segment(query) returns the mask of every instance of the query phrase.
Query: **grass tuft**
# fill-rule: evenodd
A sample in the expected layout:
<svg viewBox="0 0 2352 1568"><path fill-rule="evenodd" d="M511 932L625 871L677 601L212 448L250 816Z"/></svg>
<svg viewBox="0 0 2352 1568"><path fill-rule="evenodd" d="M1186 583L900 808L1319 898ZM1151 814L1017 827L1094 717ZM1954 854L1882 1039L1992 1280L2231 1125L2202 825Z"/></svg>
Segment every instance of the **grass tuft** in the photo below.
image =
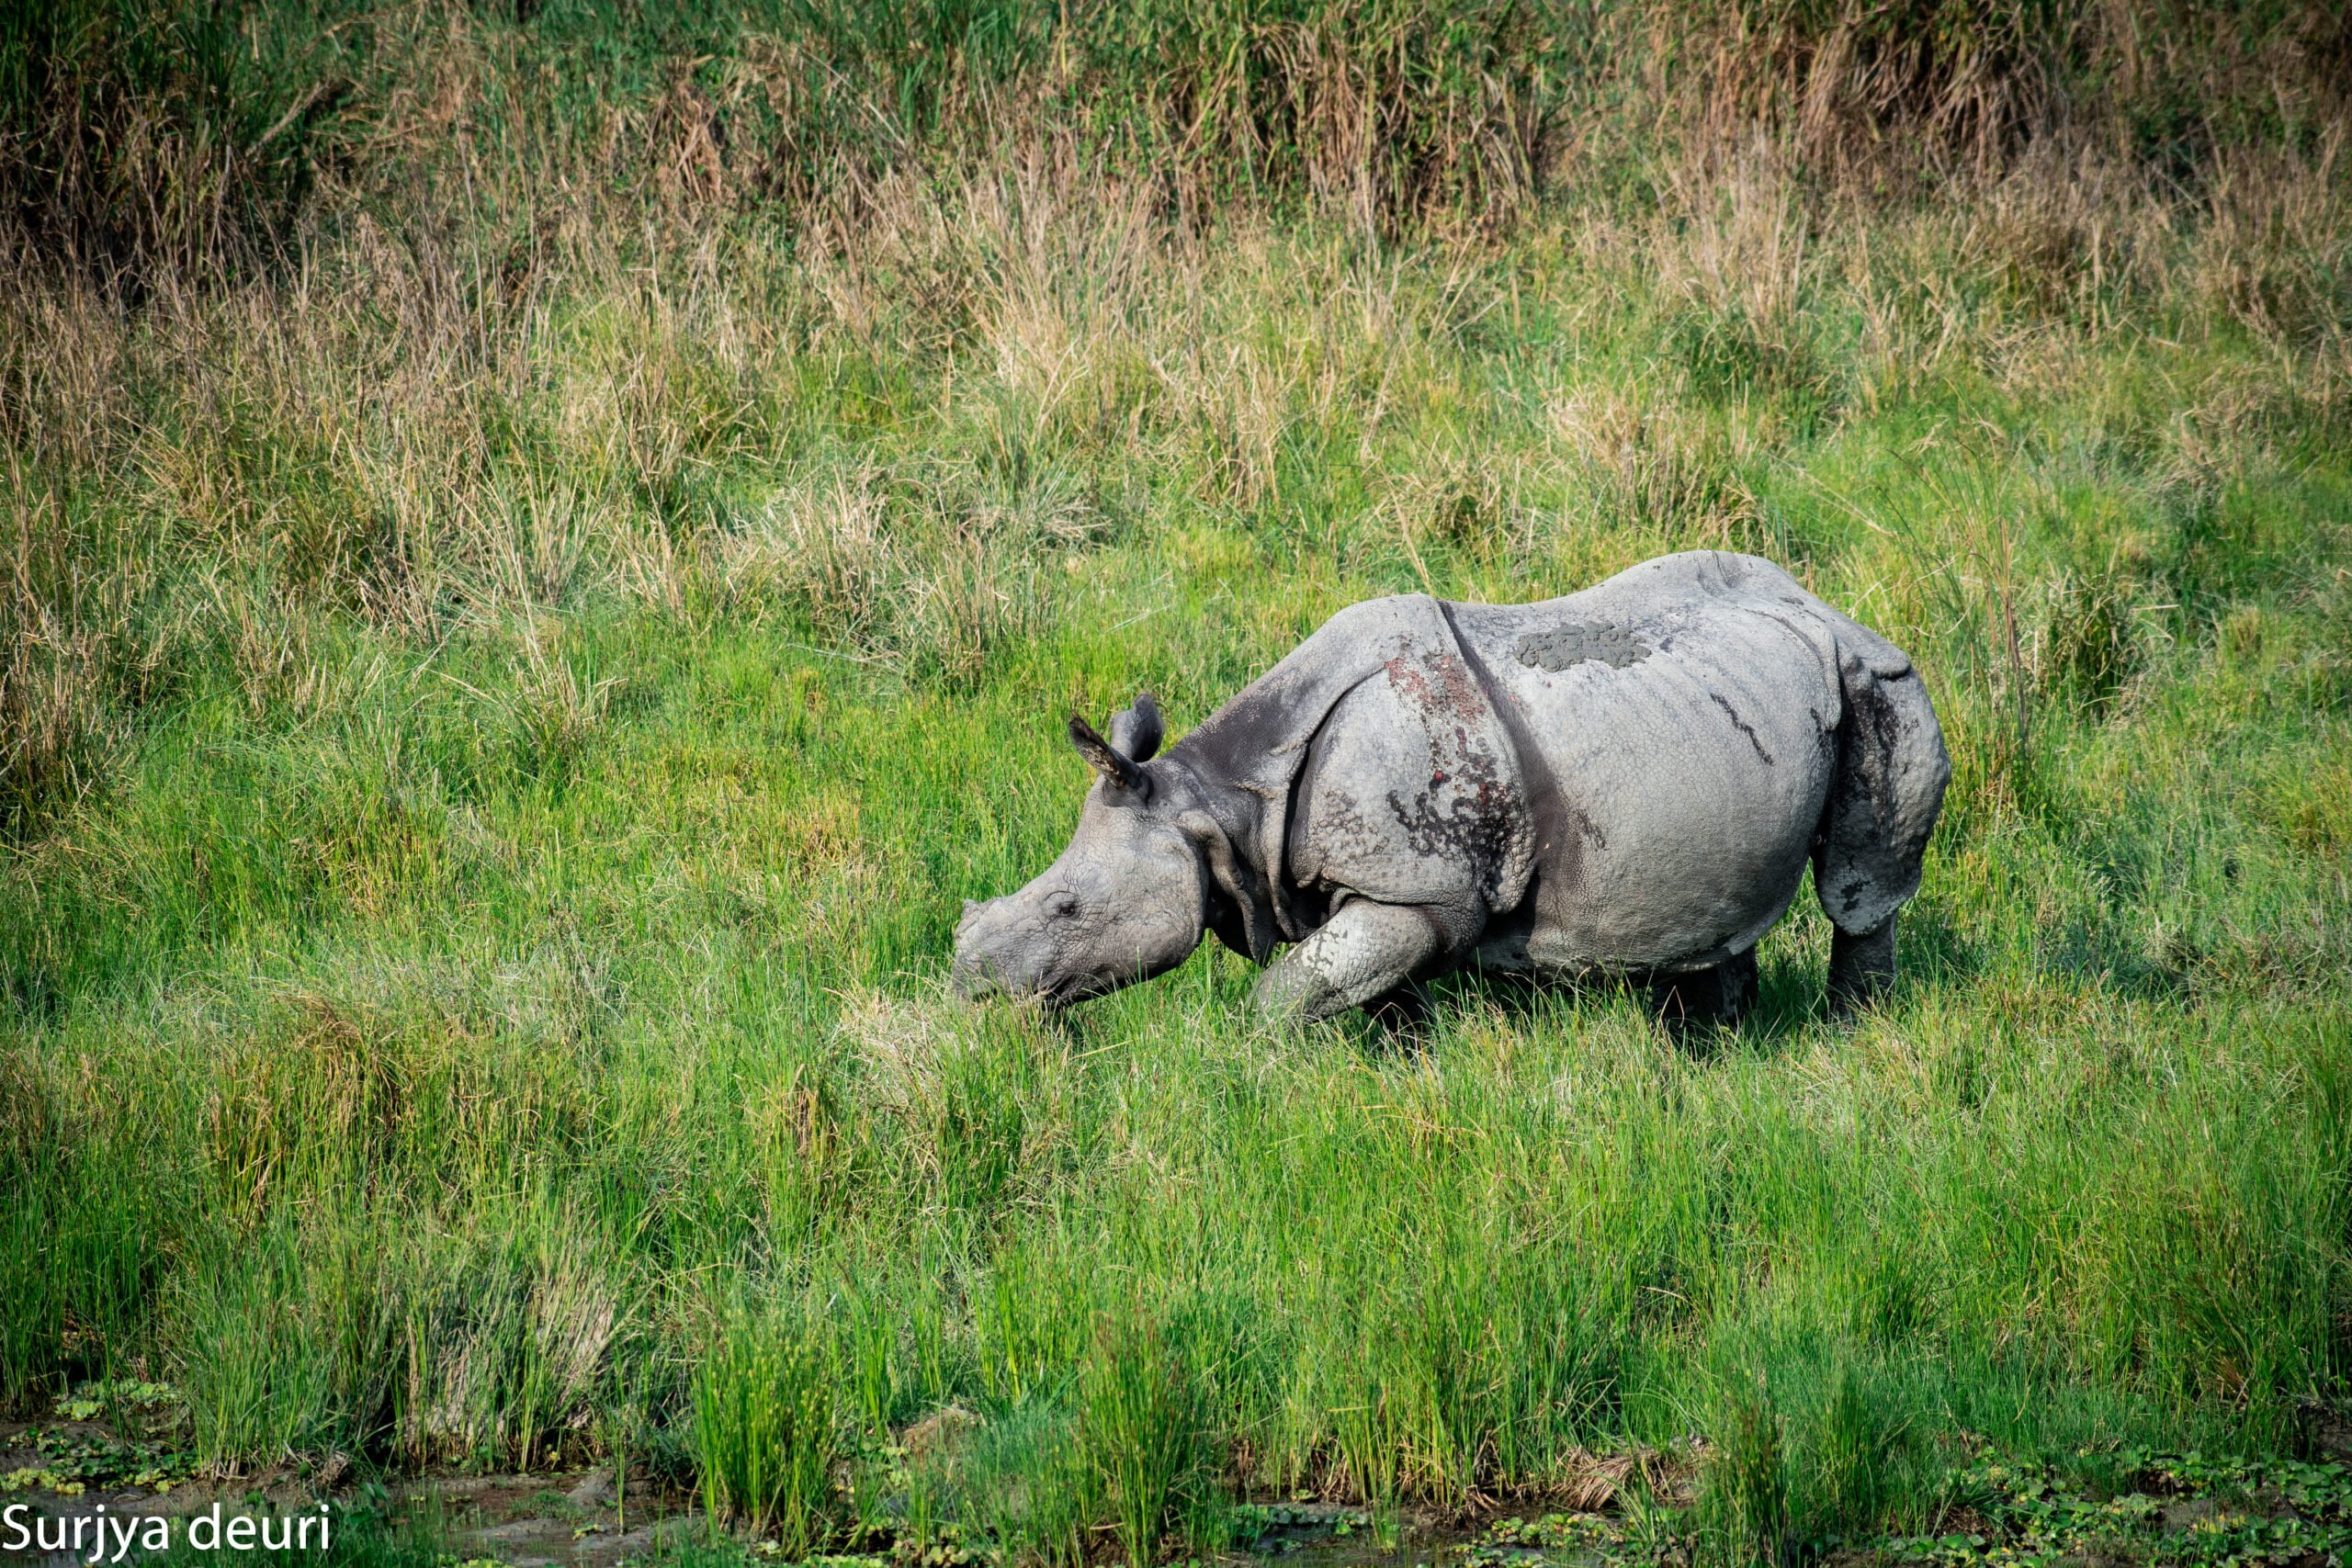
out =
<svg viewBox="0 0 2352 1568"><path fill-rule="evenodd" d="M694 1383L695 1438L699 1476L706 1503L714 1516L739 1519L757 1537L775 1540L783 1551L797 1560L822 1546L834 1528L833 1466L841 1455L833 1366L820 1338L770 1317L744 1314L728 1322Z"/></svg>
<svg viewBox="0 0 2352 1568"><path fill-rule="evenodd" d="M1760 1380L1752 1387L1739 1382L1725 1391L1702 1467L1700 1497L1702 1537L1721 1562L1737 1568L1779 1568L1795 1558L1800 1543L1792 1510L1785 1421Z"/></svg>
<svg viewBox="0 0 2352 1568"><path fill-rule="evenodd" d="M1162 1540L1181 1522L1197 1523L1213 1504L1216 1439L1206 1392L1207 1370L1197 1364L1203 1347L1145 1303L1134 1303L1116 1315L1101 1315L1079 1385L1085 1423L1082 1441L1090 1461L1101 1474L1103 1495L1131 1568L1147 1568L1162 1555Z"/></svg>

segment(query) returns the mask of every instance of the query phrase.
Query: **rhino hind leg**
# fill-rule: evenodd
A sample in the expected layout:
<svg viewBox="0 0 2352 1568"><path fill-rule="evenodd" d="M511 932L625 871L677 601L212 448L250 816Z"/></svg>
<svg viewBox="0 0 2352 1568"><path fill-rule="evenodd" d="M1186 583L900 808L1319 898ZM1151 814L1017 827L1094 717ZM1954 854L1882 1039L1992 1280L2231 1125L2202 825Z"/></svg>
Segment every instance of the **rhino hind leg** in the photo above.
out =
<svg viewBox="0 0 2352 1568"><path fill-rule="evenodd" d="M1329 920L1275 961L1261 977L1253 992L1253 1006L1264 1017L1294 1022L1314 1021L1392 996L1448 949L1438 918L1419 908L1358 898L1346 903Z"/></svg>
<svg viewBox="0 0 2352 1568"><path fill-rule="evenodd" d="M1900 913L1890 913L1877 927L1859 934L1833 926L1828 992L1833 1012L1843 1014L1872 1004L1892 987L1896 972L1896 931Z"/></svg>
<svg viewBox="0 0 2352 1568"><path fill-rule="evenodd" d="M1653 1009L1668 1028L1678 1028L1710 1022L1735 1029L1756 1001L1759 988L1756 951L1752 948L1709 968L1654 977L1649 986Z"/></svg>

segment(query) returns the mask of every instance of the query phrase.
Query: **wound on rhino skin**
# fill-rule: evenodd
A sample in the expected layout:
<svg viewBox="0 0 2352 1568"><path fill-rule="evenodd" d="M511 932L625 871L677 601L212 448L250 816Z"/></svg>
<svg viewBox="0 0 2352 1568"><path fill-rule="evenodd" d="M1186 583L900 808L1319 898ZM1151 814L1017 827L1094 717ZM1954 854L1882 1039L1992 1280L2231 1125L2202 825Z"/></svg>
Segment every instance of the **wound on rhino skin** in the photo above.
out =
<svg viewBox="0 0 2352 1568"><path fill-rule="evenodd" d="M1547 631L1525 633L1518 641L1515 651L1521 663L1555 673L1583 662L1600 662L1621 671L1647 657L1654 649L1626 626L1602 622L1582 623L1568 622Z"/></svg>

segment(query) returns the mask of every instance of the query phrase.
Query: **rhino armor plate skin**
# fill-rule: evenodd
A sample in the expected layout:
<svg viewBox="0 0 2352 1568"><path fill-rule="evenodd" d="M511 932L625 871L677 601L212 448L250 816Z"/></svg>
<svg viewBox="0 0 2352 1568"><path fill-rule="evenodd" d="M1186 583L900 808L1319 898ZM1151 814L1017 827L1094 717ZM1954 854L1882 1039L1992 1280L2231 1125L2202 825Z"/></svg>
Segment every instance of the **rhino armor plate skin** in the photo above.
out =
<svg viewBox="0 0 2352 1568"><path fill-rule="evenodd" d="M1754 991L1754 945L1789 907L1809 860L1834 929L1831 993L1841 1004L1873 997L1893 978L1896 910L1914 894L1950 771L1931 703L1907 657L1764 560L1724 552L1690 552L1653 559L1568 597L1509 607L1397 595L1346 608L1162 756L1158 713L1148 696L1114 718L1107 739L1073 718L1071 737L1099 773L1068 851L1020 893L966 908L953 973L966 995L1004 990L1065 1004L1172 968L1208 931L1267 967L1254 998L1269 1014L1308 1020L1399 996L1421 979L1465 964L1544 977L1688 976L1683 991L1734 1017Z"/></svg>

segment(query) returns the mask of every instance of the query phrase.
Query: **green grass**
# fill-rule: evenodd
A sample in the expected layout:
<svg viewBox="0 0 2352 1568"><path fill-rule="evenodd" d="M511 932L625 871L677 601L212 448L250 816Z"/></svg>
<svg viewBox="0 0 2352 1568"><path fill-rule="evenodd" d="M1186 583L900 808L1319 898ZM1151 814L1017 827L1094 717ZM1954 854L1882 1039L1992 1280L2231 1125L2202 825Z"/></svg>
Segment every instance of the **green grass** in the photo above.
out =
<svg viewBox="0 0 2352 1568"><path fill-rule="evenodd" d="M1158 182L1053 152L881 174L842 206L693 205L578 127L489 112L530 98L506 26L447 16L402 45L474 119L393 130L334 164L282 265L133 296L43 263L0 281L0 436L7 445L6 858L0 864L0 1400L32 1411L82 1379L171 1381L207 1462L509 1467L639 1453L796 1543L978 1542L1054 1562L1232 1540L1241 1494L1461 1510L1573 1485L1602 1452L1695 1451L1691 1537L1724 1562L1775 1561L1872 1529L1939 1539L1981 1456L2079 1471L2117 1448L2284 1453L2346 1392L2352 1227L2352 215L2340 166L2279 146L2218 148L2188 192L2131 164L2031 155L1923 197L1857 194L1775 142L1567 172L1505 224L1367 227L1337 197L1172 212ZM1339 606L1383 592L1527 600L1693 545L1767 553L1915 653L1942 713L1956 773L1889 1003L1850 1022L1823 1006L1828 931L1807 897L1763 945L1761 1008L1736 1034L1674 1039L1620 990L1450 986L1418 1046L1355 1022L1276 1035L1247 1020L1248 966L1219 951L1057 1024L942 992L958 902L1012 888L1057 852L1087 779L1061 725L1153 689L1181 735ZM389 200L401 147L479 166ZM441 112L368 87L369 115Z"/></svg>
<svg viewBox="0 0 2352 1568"><path fill-rule="evenodd" d="M706 1503L713 1517L735 1517L762 1538L772 1537L797 1559L821 1544L833 1498L832 1470L841 1455L834 1404L836 1372L824 1338L797 1326L750 1319L731 1323L698 1372L694 1391L695 1438Z"/></svg>

